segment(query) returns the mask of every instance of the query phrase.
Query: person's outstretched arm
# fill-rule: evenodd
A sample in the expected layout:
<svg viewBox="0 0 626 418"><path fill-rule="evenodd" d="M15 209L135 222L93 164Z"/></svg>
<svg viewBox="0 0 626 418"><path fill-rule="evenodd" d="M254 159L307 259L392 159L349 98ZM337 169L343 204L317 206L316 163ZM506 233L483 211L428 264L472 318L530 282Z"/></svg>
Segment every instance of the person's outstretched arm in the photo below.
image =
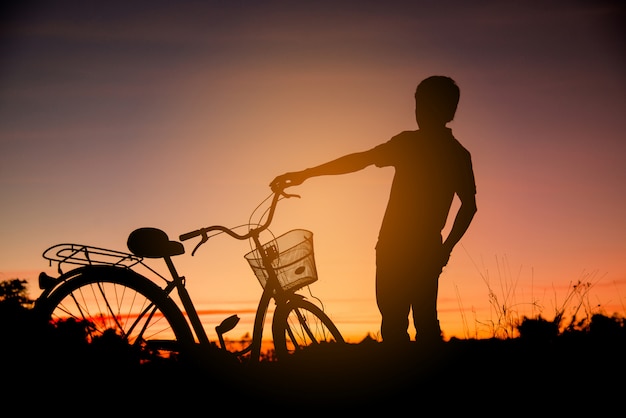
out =
<svg viewBox="0 0 626 418"><path fill-rule="evenodd" d="M367 151L349 154L326 163L300 171L290 172L277 176L270 184L271 189L293 186L301 184L308 178L313 177L327 175L335 175L351 173L365 168L373 163L371 150Z"/></svg>

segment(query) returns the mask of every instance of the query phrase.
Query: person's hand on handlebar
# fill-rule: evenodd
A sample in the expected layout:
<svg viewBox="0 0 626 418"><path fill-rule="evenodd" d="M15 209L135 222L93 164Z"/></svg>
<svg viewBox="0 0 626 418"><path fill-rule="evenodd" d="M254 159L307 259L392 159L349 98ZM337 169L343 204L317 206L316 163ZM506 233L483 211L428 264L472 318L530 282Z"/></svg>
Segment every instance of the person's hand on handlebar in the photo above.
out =
<svg viewBox="0 0 626 418"><path fill-rule="evenodd" d="M298 172L290 172L277 176L270 184L271 189L275 192L279 192L288 187L302 184L307 178L302 170Z"/></svg>

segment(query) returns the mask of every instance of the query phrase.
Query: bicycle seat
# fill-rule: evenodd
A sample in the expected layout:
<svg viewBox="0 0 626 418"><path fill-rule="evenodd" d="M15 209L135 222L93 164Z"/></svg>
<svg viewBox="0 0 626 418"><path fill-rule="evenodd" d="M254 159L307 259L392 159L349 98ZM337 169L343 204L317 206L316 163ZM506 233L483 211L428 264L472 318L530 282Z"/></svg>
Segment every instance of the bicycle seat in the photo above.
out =
<svg viewBox="0 0 626 418"><path fill-rule="evenodd" d="M159 258L177 255L184 254L184 247L182 243L175 241L171 241L165 232L156 228L144 227L135 230L130 234L127 243L129 250L134 254L141 257L154 258Z"/></svg>

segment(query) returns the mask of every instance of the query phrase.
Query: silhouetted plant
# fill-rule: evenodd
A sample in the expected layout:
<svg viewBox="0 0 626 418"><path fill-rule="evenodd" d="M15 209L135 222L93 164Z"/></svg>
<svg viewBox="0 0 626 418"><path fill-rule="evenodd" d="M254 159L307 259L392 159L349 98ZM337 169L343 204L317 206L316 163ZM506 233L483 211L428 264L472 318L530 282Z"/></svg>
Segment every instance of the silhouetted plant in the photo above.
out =
<svg viewBox="0 0 626 418"><path fill-rule="evenodd" d="M524 317L522 321L517 328L521 339L535 341L553 341L559 334L559 329L558 324L553 321L549 321L543 318L540 315L535 318Z"/></svg>
<svg viewBox="0 0 626 418"><path fill-rule="evenodd" d="M25 308L32 307L33 301L28 297L27 280L19 279L15 279L7 280L0 282L0 303L7 305L19 305Z"/></svg>
<svg viewBox="0 0 626 418"><path fill-rule="evenodd" d="M589 333L592 337L597 338L609 339L622 338L626 337L626 329L625 318L616 315L609 317L599 314L594 314L589 325Z"/></svg>
<svg viewBox="0 0 626 418"><path fill-rule="evenodd" d="M27 286L26 288L27 280L14 279L0 282L0 336L3 341L2 348L7 354L12 350L19 351L25 349L28 344L31 344L34 337L32 329L34 328L33 316L31 309L33 302L28 296Z"/></svg>
<svg viewBox="0 0 626 418"><path fill-rule="evenodd" d="M535 308L541 308L536 300L531 300L530 302L520 303L516 301L516 294L519 274L514 278L509 267L508 260L500 260L496 257L496 263L498 274L498 282L501 294L500 297L493 287L488 268L483 272L479 270L480 275L487 287L488 291L488 298L494 318L487 320L475 320L480 325L487 326L492 338L505 339L514 338L518 336L518 327L524 319L520 317L521 307L528 306Z"/></svg>
<svg viewBox="0 0 626 418"><path fill-rule="evenodd" d="M530 322L521 328L533 333L545 332L554 333L551 328L556 326L557 334L579 330L587 329L593 315L597 314L601 307L597 304L592 304L590 300L590 291L599 279L595 278L595 272L587 272L574 284L570 284L568 292L562 302L558 304L555 297L555 312L552 321L546 321L542 305L532 295L530 302L522 303L516 301L517 284L519 275L515 277L511 274L507 259L501 261L496 259L499 282L500 296L494 289L487 269L483 272L479 270L479 274L487 286L489 303L491 307L491 311L494 315L493 319L485 320L475 319L477 324L488 328L492 338L507 339L518 337L522 323L533 319L538 323L534 325ZM533 314L529 315L521 315L522 308L526 308L530 307ZM565 323L565 318L571 316L569 322ZM538 327L544 328L541 332ZM478 338L478 329L475 336Z"/></svg>
<svg viewBox="0 0 626 418"><path fill-rule="evenodd" d="M591 280L584 281L578 280L579 281L571 286L570 291L567 295L560 308L557 309L555 313L554 322L558 324L561 331L572 331L578 329L584 329L590 324L592 316L596 313L593 311L599 309L599 305L593 306L589 300L589 293L594 284ZM564 325L563 322L566 311L571 312L571 319L568 324ZM581 314L584 317L580 318Z"/></svg>
<svg viewBox="0 0 626 418"><path fill-rule="evenodd" d="M63 353L75 352L78 350L85 350L88 344L88 336L87 327L90 325L85 321L78 321L73 318L63 319L55 322L56 323L45 324L46 330L44 337L46 341L46 345L52 350L58 353Z"/></svg>
<svg viewBox="0 0 626 418"><path fill-rule="evenodd" d="M529 341L553 341L560 336L588 336L597 340L609 340L624 339L626 336L626 329L625 318L615 315L611 317L601 314L594 314L589 321L579 321L576 326L560 329L558 325L555 321L549 321L539 316L535 318L531 318L525 317L518 327L520 338Z"/></svg>
<svg viewBox="0 0 626 418"><path fill-rule="evenodd" d="M107 329L100 335L93 338L89 345L89 351L91 355L102 363L110 367L127 367L139 365L141 360L146 361L150 359L141 359L139 350L130 345L126 339L116 333L115 329Z"/></svg>

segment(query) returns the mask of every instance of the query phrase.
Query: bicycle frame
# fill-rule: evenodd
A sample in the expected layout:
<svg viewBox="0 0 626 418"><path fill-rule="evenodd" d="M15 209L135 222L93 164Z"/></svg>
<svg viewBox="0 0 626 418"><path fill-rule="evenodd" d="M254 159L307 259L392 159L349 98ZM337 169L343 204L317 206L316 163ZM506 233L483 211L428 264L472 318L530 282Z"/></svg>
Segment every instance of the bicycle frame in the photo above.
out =
<svg viewBox="0 0 626 418"><path fill-rule="evenodd" d="M285 292L280 286L274 270L271 265L271 260L265 264L269 266L270 278L264 289L257 307L253 328L251 343L245 349L231 352L239 357L251 351L251 358L255 360L259 359L261 355L262 341L265 320L272 298L282 302L285 297ZM187 316L193 331L200 345L209 345L210 341L205 328L201 321L190 295L185 286L185 277L179 275L170 257L164 257L172 278L163 290L169 295L174 290L179 297L182 307ZM223 337L223 334L234 328L240 319L235 315L227 318L216 327L221 349L227 350ZM262 248L257 233L253 238L258 250ZM268 259L267 254L263 251L264 264Z"/></svg>

